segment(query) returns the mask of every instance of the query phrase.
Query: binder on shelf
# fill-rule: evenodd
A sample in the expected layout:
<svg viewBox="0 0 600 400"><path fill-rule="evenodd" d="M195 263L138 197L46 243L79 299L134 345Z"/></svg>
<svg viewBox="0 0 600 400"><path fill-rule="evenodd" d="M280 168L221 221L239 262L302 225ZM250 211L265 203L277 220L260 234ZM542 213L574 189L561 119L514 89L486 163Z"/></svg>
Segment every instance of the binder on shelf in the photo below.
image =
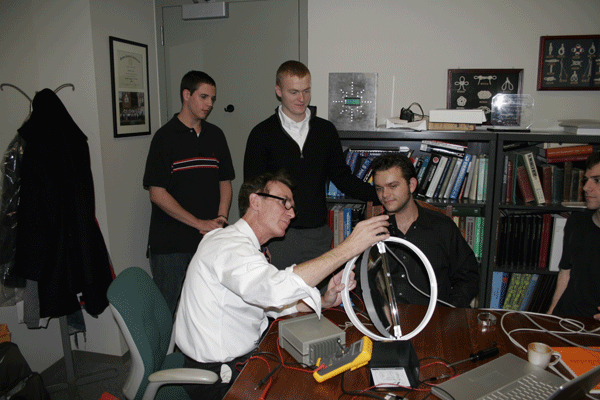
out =
<svg viewBox="0 0 600 400"><path fill-rule="evenodd" d="M539 205L546 203L543 190L537 169L533 153L528 151L521 154L522 155L528 178L534 194L536 203Z"/></svg>
<svg viewBox="0 0 600 400"><path fill-rule="evenodd" d="M558 214L554 214L553 217L553 226L551 243L549 252L548 271L559 271L559 263L562 255L564 232L564 227L568 218Z"/></svg>

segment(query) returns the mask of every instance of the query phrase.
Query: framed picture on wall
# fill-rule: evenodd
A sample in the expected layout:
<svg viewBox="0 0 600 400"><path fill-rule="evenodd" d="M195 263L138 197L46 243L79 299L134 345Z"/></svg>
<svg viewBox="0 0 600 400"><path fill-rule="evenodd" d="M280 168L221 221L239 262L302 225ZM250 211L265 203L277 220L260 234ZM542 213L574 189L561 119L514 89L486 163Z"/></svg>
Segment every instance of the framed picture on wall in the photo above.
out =
<svg viewBox="0 0 600 400"><path fill-rule="evenodd" d="M523 69L448 69L447 94L447 109L482 109L485 113L487 120L485 124L490 126L492 98L498 93L509 94L522 94Z"/></svg>
<svg viewBox="0 0 600 400"><path fill-rule="evenodd" d="M537 90L600 90L600 59L597 55L597 51L600 51L600 35L576 35L572 36L541 36L540 43Z"/></svg>
<svg viewBox="0 0 600 400"><path fill-rule="evenodd" d="M110 36L109 39L110 51L112 97L113 115L114 137L150 135L150 125L148 59L148 47L149 46Z"/></svg>

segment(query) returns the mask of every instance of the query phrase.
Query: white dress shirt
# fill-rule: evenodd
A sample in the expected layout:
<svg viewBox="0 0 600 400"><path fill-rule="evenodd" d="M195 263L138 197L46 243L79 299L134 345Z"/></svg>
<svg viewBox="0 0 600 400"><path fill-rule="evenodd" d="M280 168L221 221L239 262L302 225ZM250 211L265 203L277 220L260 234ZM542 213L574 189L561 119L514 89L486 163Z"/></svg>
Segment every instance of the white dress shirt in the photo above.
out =
<svg viewBox="0 0 600 400"><path fill-rule="evenodd" d="M279 115L282 125L285 130L298 144L302 151L309 129L309 123L311 112L307 106L305 113L305 117L301 122L296 122L283 113L281 104L278 108Z"/></svg>
<svg viewBox="0 0 600 400"><path fill-rule="evenodd" d="M188 268L177 313L175 325L176 344L185 355L199 362L228 362L249 352L256 347L262 334L268 327L268 316L275 318L298 311L295 305L301 298L320 315L321 298L318 290L307 285L293 270L294 266L279 270L268 262L260 250L260 244L252 229L245 220L241 219L226 228L213 230L204 236Z"/></svg>

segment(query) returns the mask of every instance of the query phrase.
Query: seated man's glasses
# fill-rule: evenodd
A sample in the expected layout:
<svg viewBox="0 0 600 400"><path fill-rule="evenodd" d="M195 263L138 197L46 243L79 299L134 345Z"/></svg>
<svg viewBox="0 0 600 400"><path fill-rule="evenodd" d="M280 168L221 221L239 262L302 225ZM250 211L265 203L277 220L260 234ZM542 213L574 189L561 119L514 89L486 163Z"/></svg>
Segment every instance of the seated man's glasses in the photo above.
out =
<svg viewBox="0 0 600 400"><path fill-rule="evenodd" d="M296 210L294 206L291 201L291 200L277 196L272 195L267 193L259 193L261 192L255 194L259 195L258 196L271 198L275 199L280 200L285 209L288 210L293 209L295 213Z"/></svg>

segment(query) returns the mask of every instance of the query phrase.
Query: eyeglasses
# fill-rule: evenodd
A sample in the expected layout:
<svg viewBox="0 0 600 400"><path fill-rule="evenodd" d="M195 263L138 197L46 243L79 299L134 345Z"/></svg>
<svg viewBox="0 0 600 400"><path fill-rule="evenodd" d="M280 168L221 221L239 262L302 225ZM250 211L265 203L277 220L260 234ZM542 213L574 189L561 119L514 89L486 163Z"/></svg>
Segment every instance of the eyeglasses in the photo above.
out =
<svg viewBox="0 0 600 400"><path fill-rule="evenodd" d="M294 206L291 201L291 200L277 196L272 195L267 193L259 193L261 192L255 194L259 195L258 196L271 198L276 199L280 201L286 210L288 210L293 209L295 213L296 210Z"/></svg>

